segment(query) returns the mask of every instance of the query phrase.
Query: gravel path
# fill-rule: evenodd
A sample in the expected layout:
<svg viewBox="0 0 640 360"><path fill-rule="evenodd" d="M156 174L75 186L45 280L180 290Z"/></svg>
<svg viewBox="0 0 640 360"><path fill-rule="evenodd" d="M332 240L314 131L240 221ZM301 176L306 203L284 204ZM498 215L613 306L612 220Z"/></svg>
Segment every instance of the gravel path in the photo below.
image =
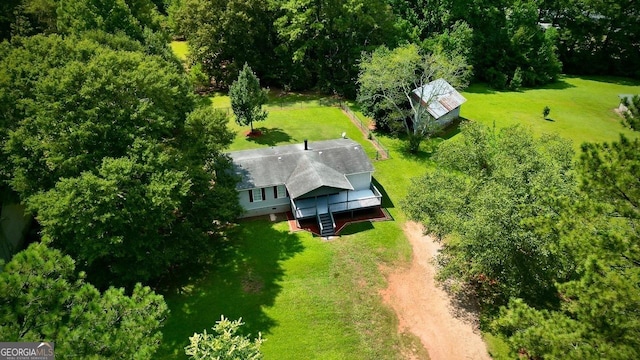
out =
<svg viewBox="0 0 640 360"><path fill-rule="evenodd" d="M422 226L414 222L407 222L404 226L404 230L413 247L413 257L410 267L406 268L395 269L387 276L388 286L382 293L385 302L395 310L399 320L399 333L409 332L418 337L428 353L431 360L484 359L491 359L477 327L477 320L474 315L452 304L452 299L442 288L438 286L434 278L436 271L432 261L441 246L430 237L423 235Z"/></svg>

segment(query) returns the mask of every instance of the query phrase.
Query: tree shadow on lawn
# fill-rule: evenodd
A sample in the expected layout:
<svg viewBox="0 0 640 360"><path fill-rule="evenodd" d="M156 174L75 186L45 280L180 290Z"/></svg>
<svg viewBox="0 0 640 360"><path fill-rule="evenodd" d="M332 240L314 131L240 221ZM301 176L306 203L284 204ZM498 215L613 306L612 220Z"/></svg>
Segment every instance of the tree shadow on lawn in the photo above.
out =
<svg viewBox="0 0 640 360"><path fill-rule="evenodd" d="M190 281L175 286L164 294L171 312L163 330L163 341L157 356L168 358L184 357L184 349L194 332L201 332L206 329L209 333L222 314L231 320L241 318L244 324L239 331L254 338L258 333L269 334L272 327L277 325L276 321L265 314L262 308L272 306L281 289L279 283L285 275L280 263L305 250L297 234L275 229L269 220L252 220L243 222L230 233L230 242L220 251L216 251L216 262L209 270L201 269L205 276L191 277Z"/></svg>
<svg viewBox="0 0 640 360"><path fill-rule="evenodd" d="M576 78L598 82L602 82L619 85L628 86L640 86L640 80L633 79L629 78L610 76L575 76Z"/></svg>
<svg viewBox="0 0 640 360"><path fill-rule="evenodd" d="M554 90L559 90L577 87L567 82L562 78L560 78L554 82L536 87L523 87L517 90L505 89L498 89L492 88L489 84L485 83L476 83L471 85L467 88L461 91L465 93L478 94L485 94L508 93L523 93L529 90L537 90L541 89Z"/></svg>
<svg viewBox="0 0 640 360"><path fill-rule="evenodd" d="M341 100L337 97L316 92L285 92L279 89L272 89L269 93L269 99L267 106L274 108L287 108L304 107L303 103L316 101L323 106L329 106L338 104Z"/></svg>
<svg viewBox="0 0 640 360"><path fill-rule="evenodd" d="M247 136L246 140L252 142L262 145L275 146L281 143L287 143L292 140L291 136L280 128L271 128L261 127L253 130L257 132L260 132L261 136L251 137Z"/></svg>
<svg viewBox="0 0 640 360"><path fill-rule="evenodd" d="M576 86L566 82L562 77L554 82L539 86L540 87L528 88L523 88L524 91L529 90L536 90L540 89L549 90L562 90L571 88L575 88Z"/></svg>

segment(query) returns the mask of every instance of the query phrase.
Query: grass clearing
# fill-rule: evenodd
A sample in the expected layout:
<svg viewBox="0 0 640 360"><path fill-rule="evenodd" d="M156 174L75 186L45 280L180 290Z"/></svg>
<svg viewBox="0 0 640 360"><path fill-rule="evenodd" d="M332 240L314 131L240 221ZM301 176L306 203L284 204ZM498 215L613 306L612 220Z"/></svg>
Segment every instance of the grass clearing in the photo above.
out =
<svg viewBox="0 0 640 360"><path fill-rule="evenodd" d="M286 222L272 222L265 220L244 221L238 226L232 236L234 240L219 264L202 278L192 280L164 296L172 312L164 329L164 342L157 356L162 359L186 358L182 350L192 334L210 328L222 314L232 319L242 317L245 324L242 331L255 335L260 331L268 341L262 346L266 359L369 359L373 358L390 359L396 358L399 341L396 331L395 317L376 294L384 285L384 279L377 268L380 263L406 257L408 253L401 229L393 222L352 225L351 234L330 242L324 241L305 232L290 233Z"/></svg>
<svg viewBox="0 0 640 360"><path fill-rule="evenodd" d="M171 41L170 46L175 55L182 61L186 61L189 50L188 45L186 41Z"/></svg>
<svg viewBox="0 0 640 360"><path fill-rule="evenodd" d="M218 263L204 273L186 281L164 295L172 312L165 327L163 344L157 356L164 359L184 358L183 349L194 332L210 329L222 313L230 319L242 317L245 322L244 331L254 335L261 331L267 340L262 347L266 359L395 359L399 357L400 347L416 343L398 335L395 314L383 304L378 292L386 286L379 266L387 267L409 260L411 250L397 221L352 224L343 230L343 236L328 243L306 232L288 233L288 223L255 220L242 222L231 236L232 244ZM371 158L375 157L375 149L337 106L324 106L332 100L312 99L309 103L293 97L271 105L268 119L253 125L264 134L257 138L245 137L248 127L239 127L231 119L230 126L237 133L231 150L271 146L338 138L342 132L362 145ZM388 193L385 202L392 214L398 214L391 200ZM225 96L217 95L211 99L212 106L225 102ZM386 184L382 183L379 187L384 193ZM374 162L375 167L384 162Z"/></svg>
<svg viewBox="0 0 640 360"><path fill-rule="evenodd" d="M231 235L229 246L216 263L207 268L194 271L190 279L184 280L164 294L171 311L164 331L163 344L157 355L162 359L185 358L183 349L192 334L212 327L222 314L232 319L242 317L245 324L243 331L254 335L261 331L267 340L262 348L266 359L392 359L400 357L400 348L413 347L416 340L405 334L398 336L396 319L391 310L382 304L378 292L386 286L380 267L391 267L409 260L411 249L400 226L406 219L398 204L405 197L411 180L432 168L431 153L442 139L434 139L424 142L419 153L410 155L404 151L405 143L397 138L377 134L378 139L391 151L392 159L374 162L376 185L385 194L383 205L396 221L352 224L345 229L342 237L327 242L303 232L289 233L287 223L258 220L242 222ZM563 90L551 88L510 93L493 92L481 85L474 85L464 94L468 101L463 107L463 116L491 125L502 127L525 122L535 133L556 132L577 142L615 140L618 132L625 132L612 110L617 104L617 93L640 92L636 85L604 83L588 79L564 78ZM271 94L268 119L253 125L264 134L257 138L247 138L248 127L239 127L231 119L230 126L237 135L230 150L238 150L336 138L343 132L362 145L373 159L375 152L373 147L339 109L329 105L333 102L314 95L294 94L283 96ZM484 334L490 351L499 356L507 351L503 341L489 334ZM229 98L223 94L216 94L208 100L212 106L229 110ZM552 122L541 119L543 106L550 106ZM601 95L598 106L591 103L605 90L609 95ZM600 130L594 132L581 125L585 123Z"/></svg>
<svg viewBox="0 0 640 360"><path fill-rule="evenodd" d="M529 127L537 134L550 133L572 140L576 149L584 142L617 141L620 133L628 137L638 137L636 133L622 126L620 122L621 118L613 111L619 104L618 93L640 93L640 82L634 82L621 79L604 78L583 78L566 76L555 83L539 89L527 89L517 92L499 92L491 90L484 84L473 84L461 94L469 100L462 106L461 116L490 126L505 127L516 124L522 124ZM542 113L546 105L551 109L548 121L544 119Z"/></svg>

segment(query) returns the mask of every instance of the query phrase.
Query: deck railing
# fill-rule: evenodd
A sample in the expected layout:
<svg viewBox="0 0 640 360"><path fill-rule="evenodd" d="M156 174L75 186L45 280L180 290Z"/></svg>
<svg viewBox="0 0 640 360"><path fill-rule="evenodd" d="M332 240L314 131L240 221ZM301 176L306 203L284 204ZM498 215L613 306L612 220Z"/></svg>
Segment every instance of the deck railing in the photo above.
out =
<svg viewBox="0 0 640 360"><path fill-rule="evenodd" d="M382 204L382 194L372 183L370 186L373 196L362 197L355 199L327 203L328 211L330 214L378 206ZM295 218L299 219L303 218L318 217L318 209L315 204L310 206L298 207L295 201L291 199L291 205Z"/></svg>

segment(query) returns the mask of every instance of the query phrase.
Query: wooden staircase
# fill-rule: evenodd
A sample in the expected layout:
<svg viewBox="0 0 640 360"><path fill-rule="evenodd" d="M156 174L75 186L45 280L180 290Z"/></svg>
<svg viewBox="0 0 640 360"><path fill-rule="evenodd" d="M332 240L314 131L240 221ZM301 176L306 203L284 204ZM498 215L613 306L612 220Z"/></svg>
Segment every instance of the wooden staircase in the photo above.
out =
<svg viewBox="0 0 640 360"><path fill-rule="evenodd" d="M335 230L333 226L333 222L330 214L328 213L318 214L318 220L320 225L321 233L320 235L323 237L327 237L335 235Z"/></svg>

